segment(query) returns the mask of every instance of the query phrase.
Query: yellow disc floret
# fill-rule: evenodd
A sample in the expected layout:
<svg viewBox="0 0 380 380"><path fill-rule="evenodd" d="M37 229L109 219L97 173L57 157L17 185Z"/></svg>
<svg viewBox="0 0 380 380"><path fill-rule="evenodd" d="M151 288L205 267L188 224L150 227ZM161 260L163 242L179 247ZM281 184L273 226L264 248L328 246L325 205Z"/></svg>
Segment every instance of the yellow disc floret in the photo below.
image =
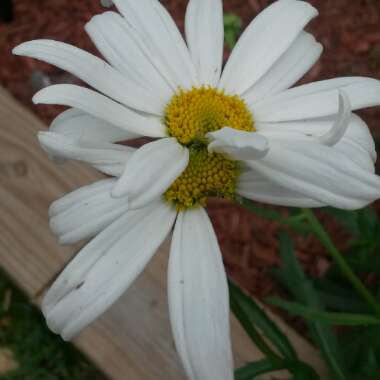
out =
<svg viewBox="0 0 380 380"><path fill-rule="evenodd" d="M237 96L225 95L223 91L204 86L199 88L193 88L189 91L179 90L173 97L165 110L164 122L167 128L168 135L177 139L179 143L189 148L189 163L186 169L175 181L164 194L165 199L176 207L179 211L198 206L204 206L208 197L218 196L219 197L233 199L235 195L236 182L239 172L238 163L218 153L209 153L207 147L207 133L216 131L224 127L228 127L250 132L255 130L252 116L243 100Z"/></svg>
<svg viewBox="0 0 380 380"><path fill-rule="evenodd" d="M205 205L207 197L216 196L233 199L235 191L236 180L238 173L238 165L235 161L229 160L220 154L209 153L206 147L201 145L190 148L190 159L187 167L180 177L177 178L164 195L166 200L174 204L178 211L184 210L191 207Z"/></svg>
<svg viewBox="0 0 380 380"><path fill-rule="evenodd" d="M254 125L252 117L243 100L237 96L230 96L226 95L221 91L213 88L205 87L199 87L188 91L180 90L172 99L165 110L165 117L164 122L167 128L169 136L176 137L181 144L186 145L199 141L203 141L206 133L215 131L227 126L235 129L247 131L254 131Z"/></svg>

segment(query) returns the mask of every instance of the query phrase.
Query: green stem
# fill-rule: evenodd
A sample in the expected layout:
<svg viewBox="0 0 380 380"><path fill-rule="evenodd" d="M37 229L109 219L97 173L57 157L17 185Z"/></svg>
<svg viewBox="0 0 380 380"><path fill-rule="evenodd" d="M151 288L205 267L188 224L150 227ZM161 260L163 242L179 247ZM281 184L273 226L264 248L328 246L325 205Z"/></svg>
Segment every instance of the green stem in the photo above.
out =
<svg viewBox="0 0 380 380"><path fill-rule="evenodd" d="M303 209L304 214L315 234L320 240L334 260L336 264L342 272L351 283L353 287L357 292L368 304L373 310L376 315L380 318L380 305L376 299L368 290L362 282L356 275L349 266L339 250L335 246L326 230L325 229L316 217L313 211L309 209Z"/></svg>

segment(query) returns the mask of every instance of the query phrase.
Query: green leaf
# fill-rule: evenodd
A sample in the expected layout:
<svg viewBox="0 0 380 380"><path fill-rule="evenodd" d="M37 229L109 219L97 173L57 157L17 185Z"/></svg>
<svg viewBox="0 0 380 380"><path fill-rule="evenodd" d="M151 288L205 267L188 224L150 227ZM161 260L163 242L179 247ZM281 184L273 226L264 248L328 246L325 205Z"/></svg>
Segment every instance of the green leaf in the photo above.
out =
<svg viewBox="0 0 380 380"><path fill-rule="evenodd" d="M252 299L247 296L235 285L229 280L229 285L232 310L240 321L244 318L246 321L244 328L248 331L255 327L259 328L268 339L278 350L285 357L291 360L297 360L297 355L294 349L288 339L259 306Z"/></svg>
<svg viewBox="0 0 380 380"><path fill-rule="evenodd" d="M240 202L243 207L259 216L270 220L279 221L284 218L282 214L276 211L272 208L268 208L260 207L257 204L250 200L245 198L242 198Z"/></svg>
<svg viewBox="0 0 380 380"><path fill-rule="evenodd" d="M324 289L319 287L315 289L318 295L318 296L326 307L327 309L335 311L350 313L369 313L371 310L365 302L364 302L352 292L348 295L343 296L332 289ZM350 288L346 289L350 291Z"/></svg>
<svg viewBox="0 0 380 380"><path fill-rule="evenodd" d="M259 361L250 363L245 366L240 368L235 371L235 380L252 380L256 378L256 376L266 373L272 372L278 370L283 369L283 366L273 364L269 359L264 359Z"/></svg>
<svg viewBox="0 0 380 380"><path fill-rule="evenodd" d="M339 335L339 339L343 354L345 355L347 363L348 363L350 372L360 373L366 366L368 361L368 357L371 355L371 351L376 352L377 354L378 361L380 361L380 329L376 326L371 326L367 327L361 327L355 328L345 331L345 333Z"/></svg>
<svg viewBox="0 0 380 380"><path fill-rule="evenodd" d="M291 302L286 301L277 297L271 297L265 300L270 304L281 308L289 312L290 314L299 316L312 321L318 321L324 323L341 326L359 326L378 325L380 324L380 320L372 315L360 314L339 313L320 311L320 310L307 307L299 303Z"/></svg>
<svg viewBox="0 0 380 380"><path fill-rule="evenodd" d="M377 212L371 207L368 207L357 211L357 218L359 229L360 234L364 236L369 237L371 238L374 232L377 232L378 218Z"/></svg>
<svg viewBox="0 0 380 380"><path fill-rule="evenodd" d="M225 41L228 47L231 49L235 46L237 40L239 35L242 28L242 21L239 16L236 15L232 13L225 13L224 16L224 33Z"/></svg>
<svg viewBox="0 0 380 380"><path fill-rule="evenodd" d="M289 290L299 302L308 307L319 310L323 310L322 305L311 283L305 275L295 255L292 243L288 235L284 233L280 233L280 252L283 264L282 271L282 278L286 277ZM313 339L320 349L322 354L330 369L332 375L334 379L341 380L347 380L346 371L336 338L330 327L320 322L308 322L309 329L312 335Z"/></svg>
<svg viewBox="0 0 380 380"><path fill-rule="evenodd" d="M350 232L356 235L359 231L359 229L357 221L357 212L355 211L350 211L332 208L333 207L323 207L322 211L330 215L331 215L339 222Z"/></svg>
<svg viewBox="0 0 380 380"><path fill-rule="evenodd" d="M280 212L276 211L271 208L266 208L258 206L257 204L250 200L245 198L241 198L240 204L249 211L257 215L266 219L275 221L279 223L290 227L301 234L307 234L311 232L311 230L308 224L309 223L305 223L305 217L302 212L299 211L299 209L295 209L287 208L291 216L283 216Z"/></svg>

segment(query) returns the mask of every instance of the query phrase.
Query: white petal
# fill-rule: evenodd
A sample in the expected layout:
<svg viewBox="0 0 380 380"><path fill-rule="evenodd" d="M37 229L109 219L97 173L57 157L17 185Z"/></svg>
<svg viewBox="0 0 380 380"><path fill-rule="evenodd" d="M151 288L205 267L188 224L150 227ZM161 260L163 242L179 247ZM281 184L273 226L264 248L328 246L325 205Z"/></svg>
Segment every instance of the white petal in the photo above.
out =
<svg viewBox="0 0 380 380"><path fill-rule="evenodd" d="M128 163L123 174L120 178L111 194L116 197L127 195L130 201L130 207L137 208L145 204L162 195L188 165L189 157L189 150L178 143L175 138L166 138L145 145L136 151Z"/></svg>
<svg viewBox="0 0 380 380"><path fill-rule="evenodd" d="M96 182L92 184L79 188L74 191L67 194L61 198L57 200L52 203L49 209L49 217L51 218L59 214L64 212L72 207L76 204L78 204L90 197L95 196L108 190L109 188L115 181L114 179L105 179Z"/></svg>
<svg viewBox="0 0 380 380"><path fill-rule="evenodd" d="M53 159L64 160L76 160L88 163L104 173L115 176L120 176L124 170L127 160L131 157L136 149L116 144L86 141L87 140L76 140L54 132L38 132L38 138L42 147Z"/></svg>
<svg viewBox="0 0 380 380"><path fill-rule="evenodd" d="M261 158L265 156L269 148L267 139L256 132L252 132L242 131L227 127L225 127L217 131L208 133L206 137L211 140L208 146L208 152L223 153L235 160L251 160Z"/></svg>
<svg viewBox="0 0 380 380"><path fill-rule="evenodd" d="M299 140L290 141L278 140L272 138L270 142L270 148L267 155L259 161L253 161L247 162L252 169L281 186L290 189L330 206L345 209L354 209L363 207L380 197L380 178L372 173L365 170L349 157L333 147L322 145L312 141L308 142Z"/></svg>
<svg viewBox="0 0 380 380"><path fill-rule="evenodd" d="M339 110L336 119L333 124L330 130L326 133L318 137L318 141L322 144L330 146L336 145L342 138L346 132L348 128L351 117L351 107L349 99L347 95L344 91L339 91Z"/></svg>
<svg viewBox="0 0 380 380"><path fill-rule="evenodd" d="M223 7L222 0L190 0L187 8L185 24L186 38L192 60L201 84L209 85L215 87L219 82L223 60L224 40Z"/></svg>
<svg viewBox="0 0 380 380"><path fill-rule="evenodd" d="M65 340L69 340L100 315L118 299L142 271L159 246L167 236L175 220L176 213L169 205L160 202L143 209L129 212L117 220L88 244L63 271L47 294L43 304L43 311L49 326L53 331L60 334Z"/></svg>
<svg viewBox="0 0 380 380"><path fill-rule="evenodd" d="M77 108L83 111L129 132L152 137L161 137L165 136L165 127L161 122L160 118L137 113L96 92L80 86L63 84L48 86L40 91L33 97L34 104L57 104Z"/></svg>
<svg viewBox="0 0 380 380"><path fill-rule="evenodd" d="M228 290L226 276L218 243L210 221L204 209L200 208L180 213L175 226L170 254L168 278L168 289L170 317L176 346L188 376L192 380L233 380L233 368L230 338Z"/></svg>
<svg viewBox="0 0 380 380"><path fill-rule="evenodd" d="M368 171L374 172L374 164L377 156L373 139L367 126L357 115L351 114L351 118L349 124L345 133L339 142L333 148L347 155L351 159ZM320 136L328 133L334 120L334 116L330 118L306 120L290 122L274 123L256 123L256 127L262 135L266 136L269 140L273 138L286 140L288 143L294 140L309 140L313 136Z"/></svg>
<svg viewBox="0 0 380 380"><path fill-rule="evenodd" d="M139 135L131 133L123 129L114 126L105 121L77 109L68 109L56 117L50 126L49 131L63 135L74 140L82 140L98 142L108 142L112 143L120 141L124 141L134 139L139 137Z"/></svg>
<svg viewBox="0 0 380 380"><path fill-rule="evenodd" d="M260 79L276 62L287 50L298 36L309 21L318 14L317 10L307 3L303 1L287 0L280 0L268 7L255 18L247 28L236 45L226 66L222 75L221 82L219 87L230 93L242 94Z"/></svg>
<svg viewBox="0 0 380 380"><path fill-rule="evenodd" d="M236 191L238 194L244 197L255 201L274 205L292 207L304 207L308 208L325 206L322 203L306 197L302 194L284 187L257 173L253 171L249 171L240 175L238 181Z"/></svg>
<svg viewBox="0 0 380 380"><path fill-rule="evenodd" d="M249 105L254 115L256 121L263 122L272 122L298 120L329 116L337 113L339 108L338 90L342 90L348 95L352 110L356 110L368 107L380 105L380 81L374 79L361 77L346 77L316 82L296 87L283 92L279 94Z"/></svg>
<svg viewBox="0 0 380 380"><path fill-rule="evenodd" d="M164 7L158 0L114 0L116 6L125 18L131 29L134 33L134 37L150 58L157 68L174 87L175 90L179 87L188 89L197 84L195 70L185 43L175 23Z"/></svg>
<svg viewBox="0 0 380 380"><path fill-rule="evenodd" d="M315 38L310 34L302 31L298 37L289 48L266 73L250 88L242 96L248 104L253 104L258 101L285 90L292 86L306 74L319 58L322 52L323 48L321 44L316 42Z"/></svg>
<svg viewBox="0 0 380 380"><path fill-rule="evenodd" d="M152 94L160 100L161 108L164 109L165 105L173 94L173 91L156 68L138 45L132 36L132 32L128 27L124 19L118 14L114 12L106 12L102 14L94 16L85 28L90 37L101 53L117 69L128 78L131 78L145 93Z"/></svg>
<svg viewBox="0 0 380 380"><path fill-rule="evenodd" d="M18 46L13 50L13 54L31 57L45 61L73 74L99 91L112 98L126 105L141 111L162 115L163 108L157 97L144 91L130 79L122 75L103 60L87 52L65 43L51 40L34 40L22 44Z"/></svg>
<svg viewBox="0 0 380 380"><path fill-rule="evenodd" d="M117 180L113 179L108 179L103 181L98 185L98 183L83 187L65 196L53 204L50 209L50 226L52 230L57 236L60 244L72 244L78 241L95 235L100 232L128 210L128 201L125 197L116 199L111 197L111 190Z"/></svg>

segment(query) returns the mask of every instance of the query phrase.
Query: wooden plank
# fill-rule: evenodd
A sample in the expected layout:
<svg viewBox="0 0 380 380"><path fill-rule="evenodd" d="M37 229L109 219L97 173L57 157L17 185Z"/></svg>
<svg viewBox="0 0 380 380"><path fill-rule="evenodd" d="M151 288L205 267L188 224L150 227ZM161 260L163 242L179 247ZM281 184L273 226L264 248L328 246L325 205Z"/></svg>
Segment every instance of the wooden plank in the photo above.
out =
<svg viewBox="0 0 380 380"><path fill-rule="evenodd" d="M4 91L0 90L0 263L29 295L31 299L38 303L41 293L55 277L77 248L63 248L58 246L53 236L49 230L47 212L49 204L67 191L102 178L101 174L75 163L58 167L50 162L40 148L36 140L36 131L46 128L32 114L24 109ZM88 328L75 340L75 344L85 352L111 379L148 380L163 378L167 380L184 379L183 371L175 351L169 324L166 290L166 273L168 250L165 244L145 271L123 297L102 317ZM234 352L237 366L262 357L251 343L237 322L233 318L232 329ZM314 364L323 371L323 366L314 348L285 324L281 322L283 328L292 340L296 342L301 356Z"/></svg>
<svg viewBox="0 0 380 380"><path fill-rule="evenodd" d="M76 164L58 166L50 162L45 154L39 146L36 136L37 131L47 129L36 117L22 107L4 91L0 89L0 243L0 263L25 290L31 297L39 292L51 278L53 274L61 269L64 256L73 251L71 247L64 249L57 246L55 238L49 231L47 212L50 203L67 192L77 187L101 178L94 170L88 169Z"/></svg>

